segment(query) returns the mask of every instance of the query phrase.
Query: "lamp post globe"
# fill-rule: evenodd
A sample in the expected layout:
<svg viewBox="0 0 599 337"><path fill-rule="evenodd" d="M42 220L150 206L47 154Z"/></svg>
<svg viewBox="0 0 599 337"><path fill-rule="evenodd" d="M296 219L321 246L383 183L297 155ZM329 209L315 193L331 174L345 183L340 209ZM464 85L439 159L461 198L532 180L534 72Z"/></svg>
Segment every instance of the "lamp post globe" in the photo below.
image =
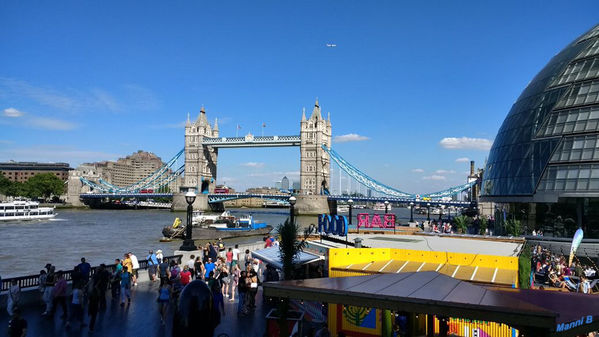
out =
<svg viewBox="0 0 599 337"><path fill-rule="evenodd" d="M389 202L387 199L384 203L385 207L385 214L389 213L388 212L388 208Z"/></svg>
<svg viewBox="0 0 599 337"><path fill-rule="evenodd" d="M289 199L290 207L290 219L291 223L294 223L294 205L295 205L297 200L295 196L291 196Z"/></svg>
<svg viewBox="0 0 599 337"><path fill-rule="evenodd" d="M185 232L185 238L181 247L180 246L180 250L185 251L191 251L198 250L192 238L192 230L193 204L196 198L196 195L193 190L189 190L185 195L185 199L188 204L187 211L187 218Z"/></svg>

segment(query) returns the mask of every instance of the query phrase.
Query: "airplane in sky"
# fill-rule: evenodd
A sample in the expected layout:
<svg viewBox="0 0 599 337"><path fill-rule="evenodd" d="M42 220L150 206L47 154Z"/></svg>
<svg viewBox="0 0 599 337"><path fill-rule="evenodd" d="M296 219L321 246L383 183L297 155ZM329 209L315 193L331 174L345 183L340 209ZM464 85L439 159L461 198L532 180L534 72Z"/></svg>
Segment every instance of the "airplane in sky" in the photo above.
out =
<svg viewBox="0 0 599 337"><path fill-rule="evenodd" d="M337 45L332 43L328 43L327 42L326 47L332 48L337 47Z"/></svg>

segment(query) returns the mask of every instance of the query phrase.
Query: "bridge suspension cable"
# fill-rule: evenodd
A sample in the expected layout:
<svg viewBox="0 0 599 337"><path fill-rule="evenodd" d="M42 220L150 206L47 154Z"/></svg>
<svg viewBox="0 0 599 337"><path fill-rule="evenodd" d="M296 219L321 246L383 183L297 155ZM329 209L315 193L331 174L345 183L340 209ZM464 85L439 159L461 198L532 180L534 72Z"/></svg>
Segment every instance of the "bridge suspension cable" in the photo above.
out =
<svg viewBox="0 0 599 337"><path fill-rule="evenodd" d="M332 160L336 162L340 168L339 175L341 174L341 170L345 171L349 176L367 188L385 195L403 198L411 198L413 199L418 197L423 198L439 199L445 197L452 196L470 188L477 182L475 181L470 182L457 186L451 187L442 191L420 195L407 193L381 183L367 175L345 160L335 151L323 144L322 147L330 156ZM341 176L340 175L339 184L341 189ZM349 187L350 185L348 181L348 190L350 194Z"/></svg>

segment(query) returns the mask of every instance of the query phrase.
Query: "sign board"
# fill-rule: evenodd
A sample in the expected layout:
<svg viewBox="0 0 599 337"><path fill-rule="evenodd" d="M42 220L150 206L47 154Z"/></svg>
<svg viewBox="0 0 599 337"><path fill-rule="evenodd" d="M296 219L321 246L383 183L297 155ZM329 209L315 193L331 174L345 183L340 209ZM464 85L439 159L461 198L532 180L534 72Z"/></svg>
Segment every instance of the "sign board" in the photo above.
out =
<svg viewBox="0 0 599 337"><path fill-rule="evenodd" d="M348 229L348 222L346 217L337 215L333 216L325 214L318 215L318 232L327 234L331 235L346 236Z"/></svg>
<svg viewBox="0 0 599 337"><path fill-rule="evenodd" d="M384 214L383 222L379 214L373 214L371 220L370 214L366 213L359 213L357 215L358 225L357 223L358 228L376 228L374 227L383 228L394 228L396 219L394 214Z"/></svg>

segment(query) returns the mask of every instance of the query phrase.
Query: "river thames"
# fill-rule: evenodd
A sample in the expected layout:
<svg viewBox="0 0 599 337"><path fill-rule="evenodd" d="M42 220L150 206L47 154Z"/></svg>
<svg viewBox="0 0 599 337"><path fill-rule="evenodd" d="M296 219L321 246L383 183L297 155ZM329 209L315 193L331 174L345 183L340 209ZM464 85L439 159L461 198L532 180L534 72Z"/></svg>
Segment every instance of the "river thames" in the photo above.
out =
<svg viewBox="0 0 599 337"><path fill-rule="evenodd" d="M0 274L2 278L37 274L47 263L51 263L59 269L71 269L80 262L80 257L86 257L87 261L94 266L104 263L108 264L113 263L115 258L122 258L124 253L131 251L140 259L145 259L149 250L162 250L165 256L170 255L180 247L182 241L160 242L162 228L172 224L176 216L185 221L185 213L175 213L165 210L128 210L58 209L56 218L48 221L35 221L0 223ZM235 216L251 213L257 222L264 222L275 227L286 219L288 209L230 209ZM260 242L262 237L232 239L224 243L227 245ZM403 224L409 217L409 210L402 208L392 210ZM303 216L298 218L298 223L304 226L317 223L317 216ZM375 213L371 210L355 210L360 212ZM416 219L422 219L421 215L414 214Z"/></svg>

